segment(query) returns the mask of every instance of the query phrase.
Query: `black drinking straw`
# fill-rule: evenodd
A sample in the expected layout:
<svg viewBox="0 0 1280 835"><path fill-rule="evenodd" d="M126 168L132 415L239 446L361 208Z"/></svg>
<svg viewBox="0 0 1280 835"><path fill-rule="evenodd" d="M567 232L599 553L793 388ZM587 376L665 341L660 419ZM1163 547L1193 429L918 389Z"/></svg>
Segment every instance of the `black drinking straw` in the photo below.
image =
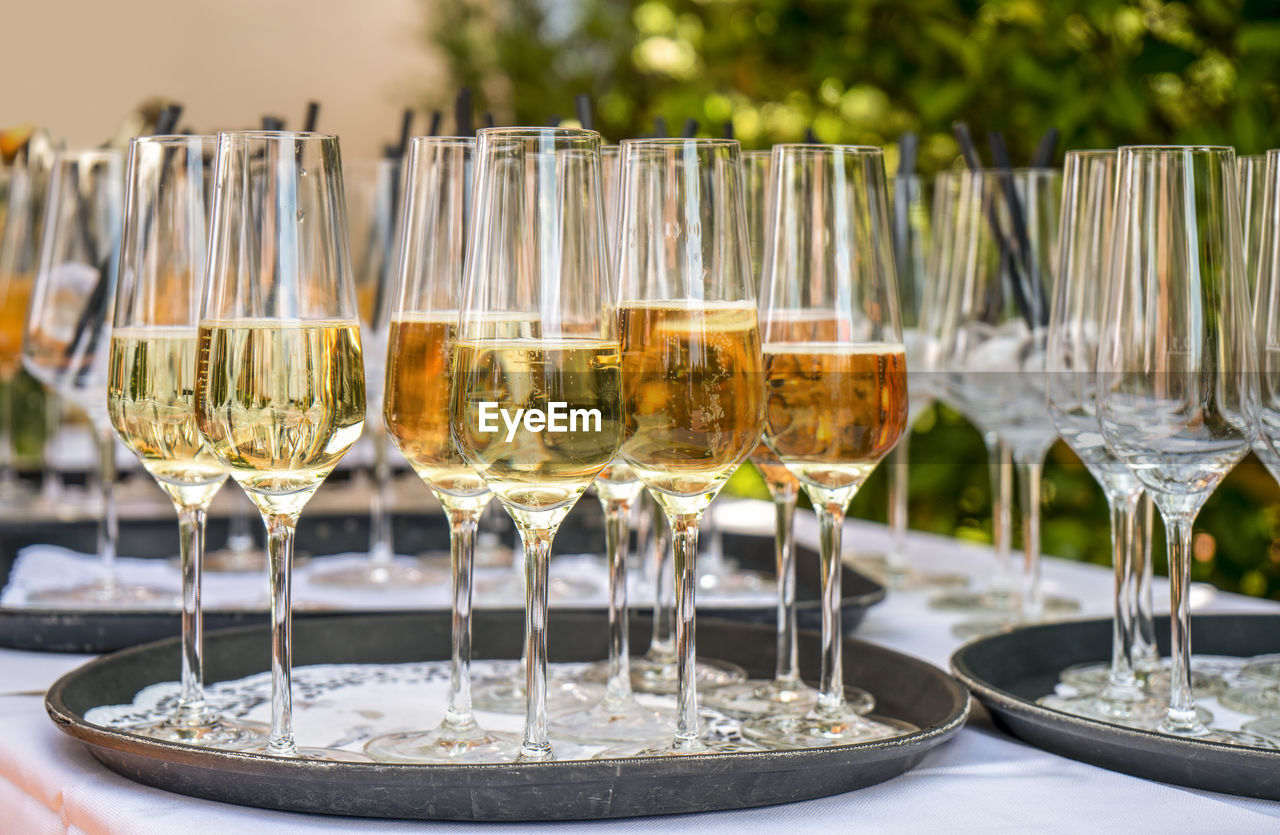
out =
<svg viewBox="0 0 1280 835"><path fill-rule="evenodd" d="M405 108L402 114L400 135L398 144L396 147L396 158L403 158L407 151L413 123L414 119L414 112L412 108Z"/></svg>
<svg viewBox="0 0 1280 835"><path fill-rule="evenodd" d="M180 118L183 111L183 105L176 103L171 103L163 109L157 118L155 129L155 135L167 135L172 134Z"/></svg>
<svg viewBox="0 0 1280 835"><path fill-rule="evenodd" d="M1060 135L1058 129L1050 127L1044 134L1038 144L1032 158L1031 166L1039 168L1051 166L1055 157Z"/></svg>
<svg viewBox="0 0 1280 835"><path fill-rule="evenodd" d="M732 140L736 137L732 120L724 122L723 129L723 138Z"/></svg>
<svg viewBox="0 0 1280 835"><path fill-rule="evenodd" d="M262 126L263 130L272 131L279 131L284 130L284 122L281 118L268 115L262 116Z"/></svg>
<svg viewBox="0 0 1280 835"><path fill-rule="evenodd" d="M1000 170L1000 180L1013 228L1013 245L1011 254L1015 269L1022 277L1026 288L1030 290L1029 297L1032 303L1030 320L1047 327L1049 321L1049 310L1045 303L1046 295L1035 258L1032 253L1024 209L1016 191L1013 179L1011 158L1001 132L991 132L988 136L995 167Z"/></svg>
<svg viewBox="0 0 1280 835"><path fill-rule="evenodd" d="M427 136L439 136L443 115L440 110L432 110Z"/></svg>
<svg viewBox="0 0 1280 835"><path fill-rule="evenodd" d="M681 138L694 138L699 130L699 124L697 120L693 118L688 118L684 123L681 134Z"/></svg>
<svg viewBox="0 0 1280 835"><path fill-rule="evenodd" d="M495 128L495 120L491 111L486 111L482 117L486 128Z"/></svg>
<svg viewBox="0 0 1280 835"><path fill-rule="evenodd" d="M317 125L320 106L319 102L313 100L308 102L306 114L304 120L304 125L303 130L306 132L315 132Z"/></svg>
<svg viewBox="0 0 1280 835"><path fill-rule="evenodd" d="M591 130L594 129L594 124L590 98L585 94L580 94L575 97L575 108L578 121L583 129Z"/></svg>
<svg viewBox="0 0 1280 835"><path fill-rule="evenodd" d="M1016 268L1016 259L1006 257L1010 248L1001 228L994 205L988 205L986 214L993 238L1000 250L1002 276L1008 276L1015 303L1029 328L1034 329L1036 321L1020 272ZM973 172L982 172L982 164L967 124L958 121L953 124L953 132L960 146L968 168ZM1001 281L993 282L985 310L984 321L991 323L995 320L990 318L991 312L1001 307Z"/></svg>
<svg viewBox="0 0 1280 835"><path fill-rule="evenodd" d="M552 128L558 128L563 118L558 114L552 114L547 121L547 127Z"/></svg>
<svg viewBox="0 0 1280 835"><path fill-rule="evenodd" d="M806 144L819 144L818 139L811 125L806 130L803 142Z"/></svg>
<svg viewBox="0 0 1280 835"><path fill-rule="evenodd" d="M470 87L463 86L459 90L455 99L455 123L458 136L468 137L475 134L472 99Z"/></svg>
<svg viewBox="0 0 1280 835"><path fill-rule="evenodd" d="M900 295L914 299L915 293L915 284L905 272L911 263L910 232L910 197L906 179L914 176L917 157L918 138L916 134L908 131L899 138L899 164L895 177L895 185L893 207L893 249L897 263Z"/></svg>
<svg viewBox="0 0 1280 835"><path fill-rule="evenodd" d="M668 127L665 118L660 115L654 118L654 128L655 138L668 138L670 135Z"/></svg>

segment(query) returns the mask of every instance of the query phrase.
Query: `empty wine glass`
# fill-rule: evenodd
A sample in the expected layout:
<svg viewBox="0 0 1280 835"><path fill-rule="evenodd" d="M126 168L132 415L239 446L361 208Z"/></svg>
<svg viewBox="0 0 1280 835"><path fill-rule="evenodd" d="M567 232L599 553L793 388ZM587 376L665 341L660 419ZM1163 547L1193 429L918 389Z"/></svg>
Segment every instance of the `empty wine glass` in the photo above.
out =
<svg viewBox="0 0 1280 835"><path fill-rule="evenodd" d="M197 422L204 441L261 513L268 539L271 640L271 728L267 745L259 753L309 759L368 761L363 755L336 749L298 748L293 734L291 678L291 576L296 525L303 508L361 433L365 417L364 373L356 300L347 248L347 233L338 139L333 135L277 131L219 132L205 294L200 309L195 400Z"/></svg>
<svg viewBox="0 0 1280 835"><path fill-rule="evenodd" d="M842 533L846 506L905 430L908 409L905 354L898 308L885 171L881 149L851 146L777 145L773 150L770 196L772 224L764 261L764 369L767 400L764 434L769 446L796 478L811 500L820 524L822 631L821 683L815 707L802 714L779 712L757 716L743 724L743 736L773 747L810 747L845 744L895 736L911 729L902 723L860 716L846 696L840 602Z"/></svg>
<svg viewBox="0 0 1280 835"><path fill-rule="evenodd" d="M1143 146L1120 148L1118 198L1098 360L1098 410L1105 441L1144 486L1165 518L1171 581L1172 683L1167 713L1158 730L1181 737L1268 747L1266 740L1251 733L1208 728L1197 709L1192 688L1189 594L1192 526L1201 506L1229 471L1246 454L1258 432L1258 387L1254 332L1248 309L1234 151L1228 147Z"/></svg>
<svg viewBox="0 0 1280 835"><path fill-rule="evenodd" d="M45 211L40 258L27 318L22 363L35 378L88 415L99 452L98 486L102 496L97 545L103 573L98 579L74 588L51 588L28 596L30 602L100 606L174 605L176 592L117 581L115 561L118 526L114 497L116 436L107 411L107 375L112 315L119 263L124 176L124 156L118 151L59 152L54 159Z"/></svg>
<svg viewBox="0 0 1280 835"><path fill-rule="evenodd" d="M240 748L265 742L265 727L236 723L218 715L205 701L204 690L201 576L206 516L209 505L227 477L227 470L206 447L197 430L192 396L196 371L197 323L206 258L207 216L212 197L211 178L215 140L213 136L148 136L130 141L119 281L116 289L107 394L108 411L115 430L174 504L179 520L182 577L181 690L171 713L145 724L129 726L130 732L207 747Z"/></svg>
<svg viewBox="0 0 1280 835"><path fill-rule="evenodd" d="M1247 155L1237 157L1240 203L1242 215L1242 235L1245 254L1246 281L1251 299L1255 295L1259 272L1259 250L1264 229L1264 208L1266 184L1266 165L1267 155Z"/></svg>

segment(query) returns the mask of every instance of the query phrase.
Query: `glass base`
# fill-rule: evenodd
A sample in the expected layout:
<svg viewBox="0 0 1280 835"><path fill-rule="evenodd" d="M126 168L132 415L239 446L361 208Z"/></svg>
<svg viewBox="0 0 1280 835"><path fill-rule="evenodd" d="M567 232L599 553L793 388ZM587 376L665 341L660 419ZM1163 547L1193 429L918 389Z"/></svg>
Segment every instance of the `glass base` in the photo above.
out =
<svg viewBox="0 0 1280 835"><path fill-rule="evenodd" d="M1227 680L1217 674L1200 669L1196 669L1197 665L1193 659L1191 679L1194 697L1202 699L1218 696L1228 689ZM1149 674L1145 681L1145 687L1154 697L1167 699L1171 690L1171 671L1167 659L1160 669Z"/></svg>
<svg viewBox="0 0 1280 835"><path fill-rule="evenodd" d="M742 727L742 737L765 747L778 749L810 748L852 744L892 738L915 732L919 729L908 723L881 717L864 717L847 709L838 713L812 711L803 715L767 715L745 722Z"/></svg>
<svg viewBox="0 0 1280 835"><path fill-rule="evenodd" d="M979 591L957 591L935 596L928 601L928 608L937 611L972 614L993 613L1014 613L1019 609L1020 599L1016 593L987 589Z"/></svg>
<svg viewBox="0 0 1280 835"><path fill-rule="evenodd" d="M609 703L603 700L588 708L572 710L550 716L548 726L551 737L589 745L603 743L645 742L673 732L675 721L674 711L654 709L641 705L634 698L616 703Z"/></svg>
<svg viewBox="0 0 1280 835"><path fill-rule="evenodd" d="M730 717L744 719L765 714L783 713L805 714L817 706L818 691L801 682L782 684L774 680L749 680L712 690L699 698L700 704ZM845 686L846 705L857 714L864 715L875 709L875 699L871 694L860 688Z"/></svg>
<svg viewBox="0 0 1280 835"><path fill-rule="evenodd" d="M1243 730L1265 738L1274 745L1280 746L1280 716L1269 716L1250 721L1243 726Z"/></svg>
<svg viewBox="0 0 1280 835"><path fill-rule="evenodd" d="M488 599L494 598L523 601L525 595L523 575L505 572L499 576L477 576L474 580L474 592L476 596ZM582 579L550 576L548 580L548 599L553 602L581 600L591 598L603 593L603 588L601 584Z"/></svg>
<svg viewBox="0 0 1280 835"><path fill-rule="evenodd" d="M343 749L316 747L299 747L295 755L284 755L271 752L264 746L239 750L243 753L248 753L285 759L299 759L311 761L349 762L360 763L372 763L376 761L364 754Z"/></svg>
<svg viewBox="0 0 1280 835"><path fill-rule="evenodd" d="M1069 697L1051 695L1043 697L1036 702L1042 706L1090 719L1131 728L1147 730L1158 730L1167 713L1167 703L1151 697L1130 701L1105 699L1096 694ZM1197 717L1202 723L1213 720L1210 711L1197 707Z"/></svg>
<svg viewBox="0 0 1280 835"><path fill-rule="evenodd" d="M310 582L320 586L368 590L392 588L396 589L449 583L450 577L449 572L425 568L414 558L398 558L389 564L376 564L371 560L362 565L354 565L331 569L318 569L308 577Z"/></svg>
<svg viewBox="0 0 1280 835"><path fill-rule="evenodd" d="M1179 738L1233 745L1270 749L1280 749L1280 741L1256 733L1248 726L1243 730L1238 731L1209 727L1202 724L1194 730L1183 732L1172 732L1163 728L1158 729L1161 733Z"/></svg>
<svg viewBox="0 0 1280 835"><path fill-rule="evenodd" d="M205 552L202 561L202 570L211 573L252 573L265 572L267 568L267 556L264 550L255 546L250 548L226 548ZM299 565L295 557L295 569Z"/></svg>
<svg viewBox="0 0 1280 835"><path fill-rule="evenodd" d="M472 679L472 709L504 714L524 715L526 711L525 671L519 661L507 661L498 666L492 675ZM604 693L603 685L576 677L565 676L549 664L547 686L547 712L558 712L581 708L602 700Z"/></svg>
<svg viewBox="0 0 1280 835"><path fill-rule="evenodd" d="M632 686L636 692L662 695L675 695L677 691L677 667L674 660L669 662L657 661L646 658L633 659L630 665ZM712 689L747 680L745 670L731 663L715 659L704 659L696 662L695 669L696 686L699 691ZM593 680L594 667L583 677L587 680Z"/></svg>
<svg viewBox="0 0 1280 835"><path fill-rule="evenodd" d="M887 571L882 575L877 575L876 579L881 580L890 590L907 591L961 590L969 585L969 576L957 573L925 572L914 569L903 571Z"/></svg>
<svg viewBox="0 0 1280 835"><path fill-rule="evenodd" d="M759 752L763 750L760 746L746 740L710 739L698 739L695 744L687 747L676 748L671 738L664 741L653 740L646 744L634 744L614 746L595 754L595 759L669 757L676 756L693 756L709 754L728 754L748 752Z"/></svg>
<svg viewBox="0 0 1280 835"><path fill-rule="evenodd" d="M1008 612L994 616L977 617L954 625L951 630L953 636L965 640L988 636L1006 629L1026 625L1050 622L1079 612L1080 606L1079 602L1072 599L1046 595L1044 602L1045 610L1040 618L1029 618L1018 611Z"/></svg>
<svg viewBox="0 0 1280 835"><path fill-rule="evenodd" d="M265 746L270 728L263 724L232 721L224 718L215 717L209 721L199 724L187 724L170 718L128 726L124 729L130 733L155 739L200 747L233 750L240 750Z"/></svg>
<svg viewBox="0 0 1280 835"><path fill-rule="evenodd" d="M1255 657L1243 666L1240 672L1243 677L1255 680L1265 684L1280 684L1280 655L1266 655Z"/></svg>
<svg viewBox="0 0 1280 835"><path fill-rule="evenodd" d="M468 731L460 731L442 726L429 731L412 731L388 734L372 738L364 747L364 752L379 762L404 763L459 763L512 762L520 752L521 739L518 735L484 730L477 725Z"/></svg>
<svg viewBox="0 0 1280 835"><path fill-rule="evenodd" d="M698 578L698 592L713 596L738 596L763 592L775 586L773 580L758 572L742 570L726 565L723 571L703 573Z"/></svg>
<svg viewBox="0 0 1280 835"><path fill-rule="evenodd" d="M111 607L122 608L140 607L149 608L179 608L181 600L178 591L117 582L108 584L100 579L79 586L41 590L29 593L27 597L27 604L45 604L56 606Z"/></svg>
<svg viewBox="0 0 1280 835"><path fill-rule="evenodd" d="M1280 719L1280 684L1269 685L1229 687L1218 695L1219 702L1225 707L1238 712L1261 716L1274 716Z"/></svg>

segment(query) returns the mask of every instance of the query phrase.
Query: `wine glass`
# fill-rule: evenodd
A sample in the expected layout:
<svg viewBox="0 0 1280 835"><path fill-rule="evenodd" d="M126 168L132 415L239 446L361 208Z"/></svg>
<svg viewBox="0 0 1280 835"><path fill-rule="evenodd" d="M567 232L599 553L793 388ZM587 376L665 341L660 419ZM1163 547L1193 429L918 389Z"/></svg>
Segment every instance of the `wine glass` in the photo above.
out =
<svg viewBox="0 0 1280 835"><path fill-rule="evenodd" d="M622 142L622 185L617 256L620 299L619 314L627 438L621 454L662 507L672 533L676 591L677 704L674 739L608 749L599 756L646 756L756 750L747 742L701 738L696 689L695 609L697 540L699 520L731 474L758 443L763 415L762 360L744 212L744 196L738 143L734 140L654 139Z"/></svg>
<svg viewBox="0 0 1280 835"><path fill-rule="evenodd" d="M46 203L40 256L27 319L23 349L23 364L36 379L87 414L97 443L102 507L98 530L98 552L102 567L102 577L81 586L50 589L30 594L28 601L61 605L118 606L172 605L176 596L172 591L122 583L116 579L115 562L118 527L114 497L116 436L107 411L107 373L112 313L118 271L124 179L124 156L118 151L59 152L55 155Z"/></svg>
<svg viewBox="0 0 1280 835"><path fill-rule="evenodd" d="M1070 697L1048 696L1040 702L1054 708L1122 724L1149 728L1163 719L1163 705L1144 690L1134 668L1134 551L1143 547L1135 524L1143 489L1139 481L1107 446L1101 434L1097 409L1097 360L1105 296L1106 266L1114 224L1118 154L1114 150L1068 152L1066 156L1059 262L1052 305L1046 360L1049 412L1063 440L1080 458L1106 494L1111 520L1112 559L1115 576L1111 659L1102 688ZM1063 679L1074 679L1068 670Z"/></svg>
<svg viewBox="0 0 1280 835"><path fill-rule="evenodd" d="M0 411L0 483L0 499L11 503L29 495L16 477L14 462L14 383L22 364L23 332L37 265L49 175L47 160L37 156L15 164L7 174L3 221L0 225Z"/></svg>
<svg viewBox="0 0 1280 835"><path fill-rule="evenodd" d="M1255 341L1247 304L1234 149L1180 146L1137 146L1120 148L1116 217L1098 359L1097 404L1102 432L1110 448L1142 484L1165 518L1171 579L1172 685L1167 713L1158 730L1181 737L1267 746L1264 739L1245 732L1209 729L1197 709L1192 688L1189 596L1192 526L1202 504L1246 452L1257 435L1258 393Z"/></svg>
<svg viewBox="0 0 1280 835"><path fill-rule="evenodd" d="M284 757L368 761L349 751L297 747L292 727L290 585L296 525L304 506L362 432L366 404L357 307L347 249L347 233L338 139L333 135L276 131L219 132L207 272L199 320L195 410L199 430L206 444L260 511L267 533L271 600L271 730L263 753Z"/></svg>
<svg viewBox="0 0 1280 835"><path fill-rule="evenodd" d="M778 748L817 747L891 737L906 731L905 724L862 717L846 699L840 603L842 531L847 504L904 432L908 414L906 364L899 316L883 155L880 149L854 146L778 145L773 148L771 196L772 230L764 260L764 348L767 403L764 433L770 447L801 484L817 512L820 529L822 626L821 683L816 705L804 714L777 712L750 719L742 727L744 737Z"/></svg>
<svg viewBox="0 0 1280 835"><path fill-rule="evenodd" d="M197 321L206 257L208 208L212 198L211 175L215 138L211 136L147 136L130 141L119 281L116 287L107 392L108 413L117 433L173 502L179 519L182 581L181 690L172 713L128 730L163 739L210 747L237 748L263 743L265 728L234 723L216 714L204 700L203 629L200 601L202 560L207 509L228 475L225 466L210 453L197 430L192 400L196 369Z"/></svg>
<svg viewBox="0 0 1280 835"><path fill-rule="evenodd" d="M1043 458L1057 435L1047 411L1044 368L1049 307L1047 283L1056 254L1061 200L1061 172L1055 169L1000 169L962 173L954 239L959 282L952 283L942 316L939 343L940 384L971 420L985 431L994 433L1011 449L1018 470L1023 529L1024 568L1021 610L971 624L976 630L985 631L1011 621L1033 622L1079 609L1077 601L1044 595L1040 577L1039 495Z"/></svg>
<svg viewBox="0 0 1280 835"><path fill-rule="evenodd" d="M927 394L945 400L963 412L963 403L952 399L947 387L939 383L945 363L940 351L941 338L948 321L959 310L952 302L956 287L964 282L963 254L955 244L957 233L963 230L960 213L962 172L941 172L934 180L932 237L926 269L931 281L927 310L922 313L919 338L926 350L920 364L930 368ZM1017 610L1019 602L1012 565L1012 454L996 433L985 427L979 427L987 454L992 504L992 535L995 560L992 573L985 586L969 590L951 590L930 598L928 607L942 611L983 615L1007 616Z"/></svg>
<svg viewBox="0 0 1280 835"><path fill-rule="evenodd" d="M1254 298L1259 272L1259 250L1263 233L1266 181L1265 177L1267 154L1237 156L1240 204L1242 215L1242 235L1245 254L1245 272L1250 298Z"/></svg>
<svg viewBox="0 0 1280 835"><path fill-rule="evenodd" d="M384 412L387 433L445 509L450 529L453 599L451 684L444 720L433 730L399 732L376 737L367 743L364 751L379 760L398 762L472 762L509 760L515 756L520 741L512 735L486 731L476 721L472 711L470 681L473 558L477 524L491 496L487 485L459 454L450 435L450 356L457 333L463 277L463 255L470 213L474 138L418 137L411 141L407 163L406 200L402 250L396 286L389 298L390 333L386 353L386 392Z"/></svg>
<svg viewBox="0 0 1280 835"><path fill-rule="evenodd" d="M439 583L446 579L440 571L423 568L418 560L395 559L391 524L392 484L390 463L387 454L387 437L381 417L391 286L393 279L402 178L400 157L361 161L344 166L344 180L352 247L352 265L362 331L362 342L366 363L365 372L367 407L373 419L366 421L365 435L373 451L372 486L370 493L370 539L368 559L360 565L314 570L309 577L310 582L344 588L395 589Z"/></svg>
<svg viewBox="0 0 1280 835"><path fill-rule="evenodd" d="M474 214L468 242L462 313L453 353L451 428L458 449L517 523L525 549L526 591L526 708L524 736L517 763L555 759L547 734L546 634L548 561L555 533L572 506L616 454L623 435L620 357L601 188L600 135L590 130L513 128L481 130L478 135Z"/></svg>
<svg viewBox="0 0 1280 835"><path fill-rule="evenodd" d="M1274 477L1280 482L1280 149L1267 152L1264 175L1256 178L1254 184L1254 211L1244 215L1245 226L1255 221L1259 237L1252 251L1255 271L1254 314L1260 386L1258 435L1252 449ZM1280 656L1270 655L1252 659L1242 670L1243 685L1229 687L1217 697L1224 706L1239 712L1264 716L1244 726L1248 730L1280 739ZM1243 187L1244 161L1253 159L1245 156L1241 161Z"/></svg>

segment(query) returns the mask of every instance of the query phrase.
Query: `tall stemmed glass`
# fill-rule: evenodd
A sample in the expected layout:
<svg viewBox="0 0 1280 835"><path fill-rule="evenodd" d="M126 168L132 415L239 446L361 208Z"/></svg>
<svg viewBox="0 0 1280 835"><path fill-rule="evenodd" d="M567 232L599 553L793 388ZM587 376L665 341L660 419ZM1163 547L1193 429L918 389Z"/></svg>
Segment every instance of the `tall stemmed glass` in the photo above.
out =
<svg viewBox="0 0 1280 835"><path fill-rule="evenodd" d="M0 500L13 501L27 495L16 477L14 462L14 384L21 366L24 328L38 261L49 175L48 162L38 155L15 164L9 175L3 221L0 225L0 411L0 482Z"/></svg>
<svg viewBox="0 0 1280 835"><path fill-rule="evenodd" d="M1239 194L1242 217L1242 236L1245 254L1245 274L1250 298L1254 298L1259 274L1259 252L1264 230L1264 208L1266 185L1266 167L1267 155L1237 156L1237 170L1239 181Z"/></svg>
<svg viewBox="0 0 1280 835"><path fill-rule="evenodd" d="M267 534L271 599L271 732L263 753L290 758L367 760L347 751L297 748L292 727L290 585L296 524L304 506L361 433L365 416L365 389L357 310L349 258L338 138L325 134L266 131L219 133L206 285L199 320L195 410L201 437L261 512Z"/></svg>
<svg viewBox="0 0 1280 835"><path fill-rule="evenodd" d="M87 413L98 445L101 504L98 533L98 552L102 566L101 578L73 588L54 588L29 595L30 602L87 605L170 605L176 601L174 592L119 583L114 572L118 526L114 498L116 436L107 411L107 373L112 314L118 270L123 203L124 157L117 151L61 152L55 156L46 204L40 259L25 329L22 360L29 373L68 402Z"/></svg>
<svg viewBox="0 0 1280 835"><path fill-rule="evenodd" d="M600 136L591 130L485 129L478 133L475 200L458 337L453 350L451 427L458 449L502 503L519 528L525 549L526 591L526 708L524 737L517 762L537 762L555 758L547 735L547 564L556 530L579 497L615 456L622 439L621 373L614 295L609 269L601 183Z"/></svg>
<svg viewBox="0 0 1280 835"><path fill-rule="evenodd" d="M470 214L474 138L413 138L408 154L403 242L396 287L390 298L390 333L386 353L386 395L383 413L388 434L444 508L449 521L453 596L451 687L444 720L433 730L400 732L376 737L367 743L364 751L377 759L400 762L506 761L514 758L520 742L512 735L485 731L472 713L470 672L473 557L478 521L491 497L487 485L458 452L450 433L450 360L457 333L463 281L463 257Z"/></svg>
<svg viewBox="0 0 1280 835"><path fill-rule="evenodd" d="M603 756L685 754L751 749L744 743L700 738L696 692L695 605L698 523L730 475L758 443L763 415L762 359L745 221L739 147L735 140L658 139L624 141L618 255L623 378L628 439L622 454L664 510L672 532L676 586L677 707L674 740L633 749L609 749Z"/></svg>
<svg viewBox="0 0 1280 835"><path fill-rule="evenodd" d="M951 287L938 347L942 371L937 378L948 394L977 425L998 435L1010 448L1018 468L1023 530L1024 565L1021 610L994 621L980 620L972 626L983 631L1012 618L1035 622L1049 614L1078 610L1077 602L1044 595L1040 578L1040 481L1044 455L1057 436L1047 412L1044 369L1048 316L1048 286L1057 249L1061 203L1061 173L1055 169L1002 170L962 173L955 239L960 281Z"/></svg>
<svg viewBox="0 0 1280 835"><path fill-rule="evenodd" d="M1263 204L1256 211L1260 236L1255 250L1256 288L1254 297L1254 323L1257 341L1260 390L1258 436L1252 448L1272 475L1280 482L1280 150L1272 150L1266 156L1265 176L1259 179L1260 193L1253 198ZM1242 670L1245 686L1232 686L1218 696L1223 705L1233 710L1264 716L1246 725L1245 729L1280 740L1280 656L1269 655L1254 658Z"/></svg>
<svg viewBox="0 0 1280 835"><path fill-rule="evenodd" d="M206 516L209 504L227 477L227 469L209 451L197 430L193 402L195 382L198 313L206 260L207 214L212 198L211 178L215 140L213 136L153 136L135 138L130 142L119 282L116 290L107 393L108 410L114 429L173 502L179 519L182 581L181 691L171 713L146 724L129 727L131 732L203 746L240 748L265 742L265 727L238 725L219 716L204 702L201 576Z"/></svg>
<svg viewBox="0 0 1280 835"><path fill-rule="evenodd" d="M1105 441L1149 492L1166 522L1171 581L1172 683L1168 711L1158 730L1176 736L1266 746L1260 736L1207 728L1197 711L1192 689L1189 594L1192 526L1201 506L1233 466L1245 455L1257 434L1258 390L1254 336L1247 304L1234 151L1227 147L1121 147L1114 242L1108 269L1104 328L1098 355L1098 412Z"/></svg>
<svg viewBox="0 0 1280 835"><path fill-rule="evenodd" d="M956 235L963 231L961 207L962 172L940 172L934 182L932 224L933 235L926 267L930 283L927 307L923 310L919 338L925 349L922 365L930 369L927 394L946 401L974 420L965 407L965 401L944 385L946 360L941 351L941 342L950 320L960 309L956 301L964 281L964 254L956 244ZM992 535L995 564L986 585L972 590L952 590L930 598L928 606L937 610L972 614L1008 616L1017 611L1020 601L1012 566L1012 456L1009 449L989 427L978 426L987 453L992 513ZM911 397L920 397L920 392L912 392Z"/></svg>
<svg viewBox="0 0 1280 835"><path fill-rule="evenodd" d="M743 724L743 736L776 747L812 747L896 736L902 727L861 717L846 700L840 603L842 531L846 506L905 430L908 409L906 363L899 317L883 155L879 149L849 146L779 145L773 148L771 199L772 233L765 254L764 347L767 402L764 434L771 448L799 481L814 505L820 524L822 628L821 687L816 706L803 715L779 713L757 717Z"/></svg>
<svg viewBox="0 0 1280 835"><path fill-rule="evenodd" d="M1097 356L1106 292L1106 260L1110 253L1114 223L1118 155L1116 151L1068 151L1066 158L1059 260L1048 338L1046 368L1050 414L1063 440L1079 456L1104 491L1110 509L1112 554L1115 577L1111 660L1101 690L1065 698L1052 695L1041 701L1051 707L1123 724L1150 727L1162 720L1165 706L1145 692L1134 669L1134 550L1143 547L1135 522L1143 490L1140 482L1107 446L1100 433L1097 409Z"/></svg>

